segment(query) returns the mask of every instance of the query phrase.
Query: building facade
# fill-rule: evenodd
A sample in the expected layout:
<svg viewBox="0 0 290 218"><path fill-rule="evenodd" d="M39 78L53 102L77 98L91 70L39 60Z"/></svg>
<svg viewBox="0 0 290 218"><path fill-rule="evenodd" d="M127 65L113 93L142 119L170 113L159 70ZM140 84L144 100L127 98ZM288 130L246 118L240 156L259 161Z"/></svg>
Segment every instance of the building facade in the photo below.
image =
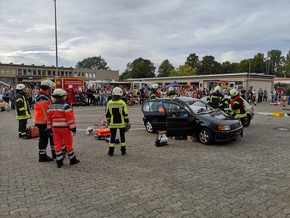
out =
<svg viewBox="0 0 290 218"><path fill-rule="evenodd" d="M259 90L260 88L264 90L270 91L274 91L274 75L263 74L253 73L232 73L228 74L218 74L204 75L188 76L166 77L142 78L136 78L128 79L128 81L146 81L159 84L161 87L165 87L169 84L175 81L179 83L179 85L184 86L193 86L198 87L203 89L207 89L211 90L217 85L221 86L222 89L228 89L235 88L239 90L244 89Z"/></svg>
<svg viewBox="0 0 290 218"><path fill-rule="evenodd" d="M83 69L81 68L64 67L60 66L56 72L56 67L52 66L48 66L42 65L42 66L19 64L12 64L14 63L6 64L0 63L0 81L7 84L11 85L15 85L19 83L30 84L39 84L41 80L45 78L64 77L82 77L85 81L96 80L119 80L119 71L109 70Z"/></svg>

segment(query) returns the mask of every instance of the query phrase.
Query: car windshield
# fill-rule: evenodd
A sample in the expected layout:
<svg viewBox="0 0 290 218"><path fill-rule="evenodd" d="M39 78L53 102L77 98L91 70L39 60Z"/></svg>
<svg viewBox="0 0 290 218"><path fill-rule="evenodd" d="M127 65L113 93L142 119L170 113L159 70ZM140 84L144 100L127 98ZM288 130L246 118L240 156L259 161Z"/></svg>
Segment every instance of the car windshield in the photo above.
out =
<svg viewBox="0 0 290 218"><path fill-rule="evenodd" d="M214 111L214 109L206 103L201 101L192 101L194 102L189 102L189 105L192 110L196 113L206 113Z"/></svg>

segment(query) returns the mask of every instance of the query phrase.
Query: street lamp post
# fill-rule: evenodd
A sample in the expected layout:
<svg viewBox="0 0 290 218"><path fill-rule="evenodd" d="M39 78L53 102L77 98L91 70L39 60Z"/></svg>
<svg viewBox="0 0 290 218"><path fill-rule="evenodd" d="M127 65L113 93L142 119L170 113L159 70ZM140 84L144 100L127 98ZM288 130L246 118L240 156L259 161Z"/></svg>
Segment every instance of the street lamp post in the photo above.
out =
<svg viewBox="0 0 290 218"><path fill-rule="evenodd" d="M54 4L55 20L55 41L56 57L56 71L55 75L58 76L58 50L57 35L57 20L56 5L56 0L54 0Z"/></svg>

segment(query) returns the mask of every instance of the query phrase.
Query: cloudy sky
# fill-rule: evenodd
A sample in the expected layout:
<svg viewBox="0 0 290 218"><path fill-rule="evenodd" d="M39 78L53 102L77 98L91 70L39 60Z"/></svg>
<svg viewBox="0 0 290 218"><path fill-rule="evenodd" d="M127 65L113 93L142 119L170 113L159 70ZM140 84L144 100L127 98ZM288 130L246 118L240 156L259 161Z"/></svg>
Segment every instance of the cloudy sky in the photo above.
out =
<svg viewBox="0 0 290 218"><path fill-rule="evenodd" d="M127 64L138 58L149 59L158 68L162 61L168 59L176 67L183 65L190 53L196 53L200 59L206 55L213 55L218 62L228 61L237 62L243 59L251 58L259 52L265 54L269 51L275 49L281 50L283 55L287 54L290 49L290 0L205 0L201 1L195 0L57 0L57 6L58 46L59 66L74 67L80 61L86 58L101 55L112 70L120 70L121 74L126 68ZM54 0L0 0L0 62L4 63L45 65L47 66L56 65L55 56L55 45Z"/></svg>

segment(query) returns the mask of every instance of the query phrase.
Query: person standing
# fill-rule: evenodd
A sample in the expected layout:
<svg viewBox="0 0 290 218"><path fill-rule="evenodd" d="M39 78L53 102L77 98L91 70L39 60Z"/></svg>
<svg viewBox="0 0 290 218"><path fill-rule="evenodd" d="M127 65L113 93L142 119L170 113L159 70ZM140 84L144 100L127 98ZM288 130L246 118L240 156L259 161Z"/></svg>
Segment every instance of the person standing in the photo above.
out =
<svg viewBox="0 0 290 218"><path fill-rule="evenodd" d="M13 109L15 109L15 105L16 93L15 86L13 86L10 91L8 96L11 103L11 109L15 110Z"/></svg>
<svg viewBox="0 0 290 218"><path fill-rule="evenodd" d="M231 115L237 119L241 120L242 124L244 123L244 118L247 117L246 108L243 99L239 96L239 92L235 89L231 89L230 92L231 97L230 108L233 113L233 115Z"/></svg>
<svg viewBox="0 0 290 218"><path fill-rule="evenodd" d="M167 97L171 98L178 97L178 94L176 92L174 87L169 87Z"/></svg>
<svg viewBox="0 0 290 218"><path fill-rule="evenodd" d="M207 97L207 101L210 106L211 106L215 109L219 111L224 110L224 107L229 104L228 101L221 92L221 88L220 86L216 86L211 94Z"/></svg>
<svg viewBox="0 0 290 218"><path fill-rule="evenodd" d="M117 87L115 87L112 92L112 98L108 103L106 109L106 116L107 120L109 123L111 135L110 138L108 155L113 156L115 145L115 140L117 131L119 128L120 133L121 147L121 154L124 155L126 154L126 142L125 137L126 127L129 123L128 112L126 104L121 98L123 94L123 92L121 88Z"/></svg>
<svg viewBox="0 0 290 218"><path fill-rule="evenodd" d="M52 135L47 132L47 112L48 106L52 103L51 96L51 92L54 85L54 83L50 80L44 80L41 82L39 94L35 97L34 114L34 120L35 124L39 129L39 135L40 135L38 144L39 152L39 162L49 162L54 160L52 159L56 158L54 144ZM48 140L50 140L51 150L52 156L53 158L50 157L46 154L46 149L48 144Z"/></svg>
<svg viewBox="0 0 290 218"><path fill-rule="evenodd" d="M159 86L158 84L153 84L153 85L150 92L150 99L157 99L159 96L158 90Z"/></svg>
<svg viewBox="0 0 290 218"><path fill-rule="evenodd" d="M19 122L19 129L18 127L19 134L19 138L25 139L29 139L30 137L28 136L27 129L27 120L31 118L31 114L29 108L29 104L26 97L26 88L24 84L18 84L16 87L16 98L15 103L16 111L15 109L16 115L16 120L20 121Z"/></svg>
<svg viewBox="0 0 290 218"><path fill-rule="evenodd" d="M63 161L65 157L62 148L63 144L65 144L66 150L70 160L70 165L76 164L80 162L76 157L74 153L73 144L73 137L76 133L76 129L74 113L71 104L66 102L67 97L67 93L62 89L55 89L52 96L55 100L55 102L48 106L47 120L47 124L48 132L52 132L54 136L54 142L55 146L56 158L57 167L59 168L63 166Z"/></svg>

